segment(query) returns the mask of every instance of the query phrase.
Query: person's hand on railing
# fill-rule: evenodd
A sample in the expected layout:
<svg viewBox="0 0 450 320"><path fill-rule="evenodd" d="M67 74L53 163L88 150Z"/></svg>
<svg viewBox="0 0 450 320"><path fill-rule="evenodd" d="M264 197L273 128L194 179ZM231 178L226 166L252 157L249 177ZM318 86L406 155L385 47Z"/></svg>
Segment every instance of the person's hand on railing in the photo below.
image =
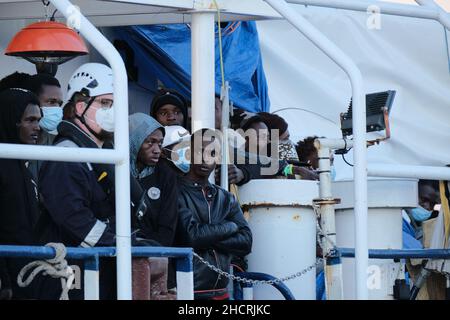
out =
<svg viewBox="0 0 450 320"><path fill-rule="evenodd" d="M233 164L229 164L228 167L228 176L229 184L237 184L243 180L244 178L244 173L237 166ZM220 172L221 166L216 167L215 175L216 181L220 181Z"/></svg>
<svg viewBox="0 0 450 320"><path fill-rule="evenodd" d="M314 171L305 167L293 166L292 172L297 175L299 175L301 176L303 180L319 180L319 175Z"/></svg>

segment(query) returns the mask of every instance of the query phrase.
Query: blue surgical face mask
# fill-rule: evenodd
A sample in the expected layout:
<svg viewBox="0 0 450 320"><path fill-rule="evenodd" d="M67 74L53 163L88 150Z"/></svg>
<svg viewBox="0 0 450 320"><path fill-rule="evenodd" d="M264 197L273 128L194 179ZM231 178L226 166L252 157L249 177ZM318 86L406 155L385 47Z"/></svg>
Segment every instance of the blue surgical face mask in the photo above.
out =
<svg viewBox="0 0 450 320"><path fill-rule="evenodd" d="M190 148L189 146L186 147L171 151L172 152L172 156L169 160L174 163L175 166L184 173L185 173L189 172L190 168L190 161L188 156L188 152Z"/></svg>
<svg viewBox="0 0 450 320"><path fill-rule="evenodd" d="M336 170L334 166L331 166L330 169L330 175L331 181L335 181L336 175Z"/></svg>
<svg viewBox="0 0 450 320"><path fill-rule="evenodd" d="M422 222L430 218L432 211L429 211L420 206L410 210L412 216L414 220L418 222Z"/></svg>
<svg viewBox="0 0 450 320"><path fill-rule="evenodd" d="M58 125L62 120L63 116L63 109L60 107L52 107L43 106L41 109L43 113L43 117L41 118L39 123L41 128L48 132L52 133L57 131L56 130Z"/></svg>

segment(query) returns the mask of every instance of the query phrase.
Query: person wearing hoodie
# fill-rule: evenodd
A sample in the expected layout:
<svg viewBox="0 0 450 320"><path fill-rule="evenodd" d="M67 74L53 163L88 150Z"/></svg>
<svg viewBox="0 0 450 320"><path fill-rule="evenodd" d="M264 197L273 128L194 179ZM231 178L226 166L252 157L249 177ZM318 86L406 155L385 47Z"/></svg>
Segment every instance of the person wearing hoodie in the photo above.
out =
<svg viewBox="0 0 450 320"><path fill-rule="evenodd" d="M29 162L25 160L13 159L0 159L0 245L34 245L33 232L39 213L39 201L36 183L27 167ZM8 89L0 92L0 143L31 144L37 144L40 130L39 123L42 116L37 97L29 91L22 89ZM0 291L0 298L29 299L33 297L31 288L19 288L16 281L17 276L22 267L31 260L26 258L0 258L0 274L2 285Z"/></svg>
<svg viewBox="0 0 450 320"><path fill-rule="evenodd" d="M178 193L176 179L177 181L177 175L166 167L160 165L160 160L161 152L165 131L163 126L153 118L143 113L136 113L129 116L130 140L130 170L132 175L142 186L148 197L149 205L146 213L142 216L134 217L133 222L133 228L138 229L138 236L146 239L153 240L164 246L173 246L177 222L177 199Z"/></svg>

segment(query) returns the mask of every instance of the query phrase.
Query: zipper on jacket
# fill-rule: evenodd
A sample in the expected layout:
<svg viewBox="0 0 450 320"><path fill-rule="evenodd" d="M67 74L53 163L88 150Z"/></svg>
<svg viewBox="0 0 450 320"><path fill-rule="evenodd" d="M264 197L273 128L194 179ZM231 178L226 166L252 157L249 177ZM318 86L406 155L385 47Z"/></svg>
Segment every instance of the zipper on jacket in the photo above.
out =
<svg viewBox="0 0 450 320"><path fill-rule="evenodd" d="M210 204L207 199L205 195L205 193L202 187L202 193L205 200L208 206L208 221L210 225L211 223L211 215Z"/></svg>
<svg viewBox="0 0 450 320"><path fill-rule="evenodd" d="M211 208L210 204L207 199L203 187L202 189L202 193L205 200L208 206L208 216L209 224L211 224ZM214 249L211 249L214 254L214 259L215 257L217 267L220 269L222 269L216 252ZM216 281L213 287L213 289L215 289L221 277L220 276L218 273Z"/></svg>

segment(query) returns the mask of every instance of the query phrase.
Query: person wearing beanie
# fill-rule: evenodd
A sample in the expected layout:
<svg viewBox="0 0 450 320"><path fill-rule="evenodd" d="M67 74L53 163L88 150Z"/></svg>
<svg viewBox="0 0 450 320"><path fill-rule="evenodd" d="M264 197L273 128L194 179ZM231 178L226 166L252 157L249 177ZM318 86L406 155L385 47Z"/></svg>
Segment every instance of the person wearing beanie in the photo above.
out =
<svg viewBox="0 0 450 320"><path fill-rule="evenodd" d="M150 109L150 116L151 116L164 126L177 125L187 128L187 122L188 118L187 113L187 103L183 96L177 92L173 90L169 89L160 89L153 99Z"/></svg>

